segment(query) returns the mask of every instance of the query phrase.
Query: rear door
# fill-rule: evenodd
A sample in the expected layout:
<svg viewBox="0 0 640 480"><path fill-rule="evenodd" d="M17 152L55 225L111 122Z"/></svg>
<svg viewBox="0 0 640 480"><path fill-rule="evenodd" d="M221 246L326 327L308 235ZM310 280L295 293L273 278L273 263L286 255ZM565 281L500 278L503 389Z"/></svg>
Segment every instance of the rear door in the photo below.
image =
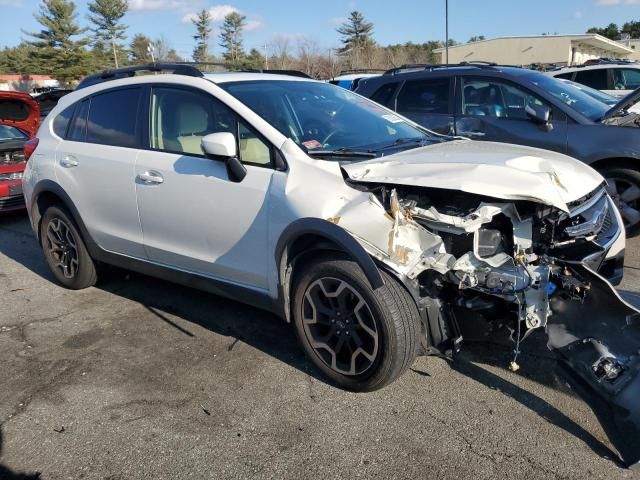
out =
<svg viewBox="0 0 640 480"><path fill-rule="evenodd" d="M576 71L573 80L576 82L607 93L612 94L613 86L610 71L608 68L584 68L586 69Z"/></svg>
<svg viewBox="0 0 640 480"><path fill-rule="evenodd" d="M523 86L500 78L475 76L464 76L459 78L456 94L456 103L455 134L473 139L518 144L551 150L563 153L567 153L567 118L565 114ZM551 129L530 119L524 108L530 105L545 105L551 109Z"/></svg>
<svg viewBox="0 0 640 480"><path fill-rule="evenodd" d="M453 134L453 78L423 78L408 80L403 83L397 95L395 102L396 111L419 124L433 131L443 134Z"/></svg>
<svg viewBox="0 0 640 480"><path fill-rule="evenodd" d="M127 87L107 90L84 100L77 107L64 141L60 142L57 149L55 169L57 180L73 201L93 239L102 248L108 251L140 258L145 256L142 241L142 233L138 215L135 186L135 161L140 150L142 97L143 87Z"/></svg>

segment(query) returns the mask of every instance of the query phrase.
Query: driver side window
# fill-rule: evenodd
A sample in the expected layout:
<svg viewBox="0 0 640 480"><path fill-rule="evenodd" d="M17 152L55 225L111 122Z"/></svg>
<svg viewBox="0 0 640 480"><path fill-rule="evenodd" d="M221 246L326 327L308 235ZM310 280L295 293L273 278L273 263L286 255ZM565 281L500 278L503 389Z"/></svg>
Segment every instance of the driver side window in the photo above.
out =
<svg viewBox="0 0 640 480"><path fill-rule="evenodd" d="M271 166L271 148L254 130L243 122L233 111L204 92L168 87L155 87L152 92L151 99L150 134L150 145L152 149L195 156L202 156L201 143L203 137L211 133L226 132L232 133L237 140L239 158L243 163L260 166Z"/></svg>
<svg viewBox="0 0 640 480"><path fill-rule="evenodd" d="M527 105L547 105L542 100L528 91L512 84L491 79L463 79L462 94L462 111L464 115L475 116L487 116L496 118L519 119L525 120L529 117L526 112Z"/></svg>

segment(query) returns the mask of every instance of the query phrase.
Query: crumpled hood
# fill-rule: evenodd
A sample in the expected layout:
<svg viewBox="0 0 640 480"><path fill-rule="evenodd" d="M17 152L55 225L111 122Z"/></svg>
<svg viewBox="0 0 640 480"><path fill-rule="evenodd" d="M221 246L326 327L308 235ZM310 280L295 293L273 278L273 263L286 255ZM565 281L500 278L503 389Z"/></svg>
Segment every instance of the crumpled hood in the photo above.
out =
<svg viewBox="0 0 640 480"><path fill-rule="evenodd" d="M414 149L388 156L362 162L346 163L341 166L351 179L358 182L395 184L456 190L508 200L528 200L554 206L568 212L567 203L577 200L598 187L605 180L596 171L579 161L567 156L546 150L501 143L472 141L461 139Z"/></svg>

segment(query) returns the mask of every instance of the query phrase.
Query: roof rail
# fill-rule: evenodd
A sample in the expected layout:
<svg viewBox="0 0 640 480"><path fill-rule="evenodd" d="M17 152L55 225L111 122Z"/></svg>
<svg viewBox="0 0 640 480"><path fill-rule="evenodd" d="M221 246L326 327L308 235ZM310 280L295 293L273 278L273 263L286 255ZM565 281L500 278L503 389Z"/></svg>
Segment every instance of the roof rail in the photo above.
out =
<svg viewBox="0 0 640 480"><path fill-rule="evenodd" d="M162 72L195 77L203 77L204 73L197 66L209 66L222 67L228 70L247 72L277 74L309 78L313 78L302 71L292 70L264 69L253 69L243 65L237 65L215 62L177 62L173 63L154 63L113 69L90 75L84 78L75 89L80 89L107 81L131 77L135 76L137 72L151 72L155 73Z"/></svg>
<svg viewBox="0 0 640 480"><path fill-rule="evenodd" d="M289 69L267 69L253 68L240 64L233 64L217 62L177 62L177 65L184 65L196 67L199 66L211 66L220 67L237 72L258 73L279 74L284 75L295 76L305 78L312 78L311 76L302 71Z"/></svg>
<svg viewBox="0 0 640 480"><path fill-rule="evenodd" d="M135 76L137 72L170 72L174 74L196 77L202 77L203 75L201 71L193 66L187 64L173 63L149 63L151 64L140 65L107 70L100 73L90 75L84 78L75 89L80 89L107 81Z"/></svg>

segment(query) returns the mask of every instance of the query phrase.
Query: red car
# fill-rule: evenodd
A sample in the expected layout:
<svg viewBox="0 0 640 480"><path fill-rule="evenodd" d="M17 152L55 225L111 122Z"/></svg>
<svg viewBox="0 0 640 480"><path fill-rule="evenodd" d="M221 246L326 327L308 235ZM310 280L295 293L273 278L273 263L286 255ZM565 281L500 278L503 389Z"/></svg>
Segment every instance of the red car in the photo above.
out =
<svg viewBox="0 0 640 480"><path fill-rule="evenodd" d="M27 93L9 91L0 93L0 212L20 210L26 208L22 192L22 177L28 156L35 147L34 141L40 122L40 110L36 101Z"/></svg>

